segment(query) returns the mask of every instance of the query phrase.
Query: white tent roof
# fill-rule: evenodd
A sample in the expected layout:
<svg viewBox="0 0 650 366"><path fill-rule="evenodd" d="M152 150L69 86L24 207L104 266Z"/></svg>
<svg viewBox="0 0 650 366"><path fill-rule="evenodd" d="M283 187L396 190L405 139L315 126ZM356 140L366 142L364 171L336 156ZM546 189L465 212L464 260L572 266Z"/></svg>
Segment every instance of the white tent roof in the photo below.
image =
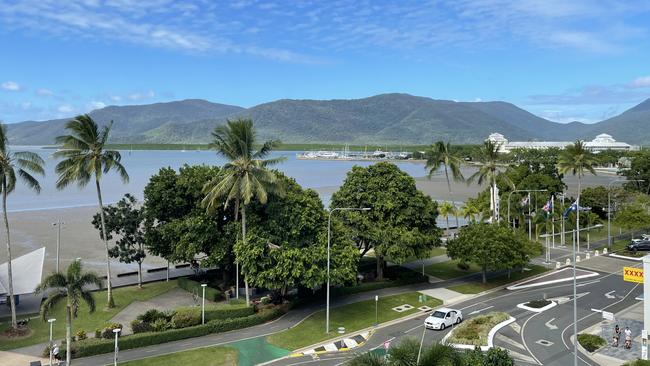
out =
<svg viewBox="0 0 650 366"><path fill-rule="evenodd" d="M35 288L41 281L42 274L45 255L45 247L41 248L16 258L12 259L13 285L14 295L28 294L33 293ZM9 286L8 275L8 264L4 263L0 265L0 294L7 294Z"/></svg>

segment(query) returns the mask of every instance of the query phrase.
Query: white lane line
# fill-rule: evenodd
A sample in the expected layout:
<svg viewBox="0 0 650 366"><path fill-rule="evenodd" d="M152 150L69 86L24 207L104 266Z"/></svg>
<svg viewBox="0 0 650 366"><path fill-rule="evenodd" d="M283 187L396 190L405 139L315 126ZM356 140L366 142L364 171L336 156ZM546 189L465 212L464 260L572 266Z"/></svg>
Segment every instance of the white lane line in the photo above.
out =
<svg viewBox="0 0 650 366"><path fill-rule="evenodd" d="M526 350L524 346L518 342L506 336L499 333L496 334L496 339L498 340L525 351Z"/></svg>
<svg viewBox="0 0 650 366"><path fill-rule="evenodd" d="M408 333L423 326L423 324L421 324L417 326L405 331L404 333Z"/></svg>
<svg viewBox="0 0 650 366"><path fill-rule="evenodd" d="M472 315L477 314L486 310L488 310L494 307L495 306L490 306L477 310L471 312L467 315Z"/></svg>

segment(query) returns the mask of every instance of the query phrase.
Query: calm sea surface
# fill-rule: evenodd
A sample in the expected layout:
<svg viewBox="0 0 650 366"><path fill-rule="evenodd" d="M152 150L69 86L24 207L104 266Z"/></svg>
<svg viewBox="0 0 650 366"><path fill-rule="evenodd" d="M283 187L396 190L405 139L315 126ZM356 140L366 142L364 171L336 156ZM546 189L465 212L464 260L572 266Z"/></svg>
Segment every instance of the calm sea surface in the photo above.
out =
<svg viewBox="0 0 650 366"><path fill-rule="evenodd" d="M102 192L105 203L117 202L125 193L132 193L141 200L143 190L150 177L155 174L163 167L170 167L177 169L185 164L194 165L202 164L221 165L226 161L211 151L122 151L122 161L130 176L129 184L123 184L113 171L102 179ZM56 176L54 169L57 161L51 157L54 150L29 147L12 147L14 151L33 151L41 155L46 162L46 176L39 179L42 187L41 193L37 194L29 190L22 184L18 184L15 191L8 198L8 211L22 211L74 207L96 205L97 199L94 183L80 189L75 185L59 191L55 188ZM273 153L272 157L286 157L285 161L276 167L305 187L318 191L326 206L333 191L342 184L347 172L355 165L368 166L371 162L330 161L316 160L296 160L296 152L280 152ZM402 170L415 177L420 177L426 174L422 163L401 162L397 164Z"/></svg>

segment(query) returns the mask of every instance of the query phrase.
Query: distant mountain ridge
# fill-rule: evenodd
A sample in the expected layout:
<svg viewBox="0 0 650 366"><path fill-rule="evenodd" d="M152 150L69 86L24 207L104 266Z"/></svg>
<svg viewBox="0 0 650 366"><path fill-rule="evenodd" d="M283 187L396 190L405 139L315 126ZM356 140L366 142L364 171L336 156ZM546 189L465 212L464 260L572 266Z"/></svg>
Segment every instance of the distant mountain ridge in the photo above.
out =
<svg viewBox="0 0 650 366"><path fill-rule="evenodd" d="M647 144L650 133L650 99L615 117L593 124L575 122L564 124L549 121L507 102L458 102L395 93L350 100L303 100L283 99L247 108L194 99L144 105L110 106L88 113L102 125L114 120L111 141L115 143L204 143L209 141L211 130L229 118L252 118L262 139L273 138L289 143L412 144L427 144L437 140L451 141L455 143L480 143L492 132L499 132L512 141L593 139L598 133L608 133L618 140L634 144ZM57 119L42 122L28 121L7 125L11 144L32 145L53 144L55 137L64 133L63 126L68 119Z"/></svg>

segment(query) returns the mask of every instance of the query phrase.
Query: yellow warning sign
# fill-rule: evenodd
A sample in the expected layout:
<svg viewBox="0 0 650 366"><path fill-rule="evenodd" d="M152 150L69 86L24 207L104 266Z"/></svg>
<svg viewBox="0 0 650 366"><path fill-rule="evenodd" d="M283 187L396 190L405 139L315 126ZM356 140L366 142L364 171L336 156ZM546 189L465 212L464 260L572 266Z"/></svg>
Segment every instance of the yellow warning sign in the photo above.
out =
<svg viewBox="0 0 650 366"><path fill-rule="evenodd" d="M639 283L643 283L644 282L643 277L643 269L632 267L624 267L623 271L624 275L624 281L631 282Z"/></svg>

